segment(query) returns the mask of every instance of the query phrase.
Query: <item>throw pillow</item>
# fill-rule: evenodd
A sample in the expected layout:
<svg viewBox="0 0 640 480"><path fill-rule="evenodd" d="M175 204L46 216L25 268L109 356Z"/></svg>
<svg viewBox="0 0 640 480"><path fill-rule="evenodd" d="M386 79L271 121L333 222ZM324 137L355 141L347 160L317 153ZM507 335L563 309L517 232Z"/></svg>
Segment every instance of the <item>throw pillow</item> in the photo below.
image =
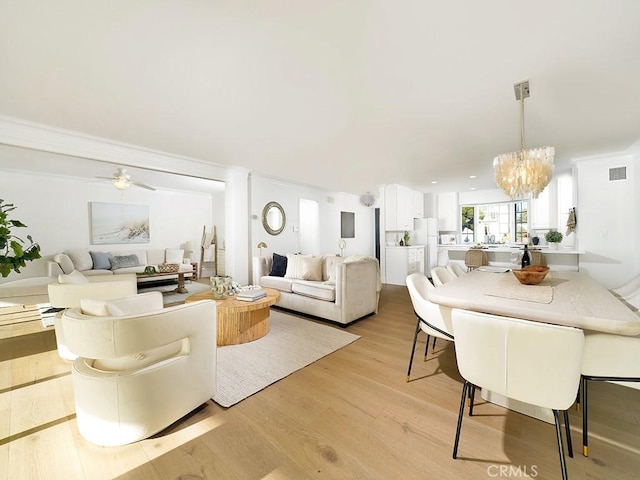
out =
<svg viewBox="0 0 640 480"><path fill-rule="evenodd" d="M309 257L307 258L303 258L302 263L302 274L301 278L304 280L315 281L322 281L322 257Z"/></svg>
<svg viewBox="0 0 640 480"><path fill-rule="evenodd" d="M303 271L303 259L311 257L309 255L287 254L287 267L286 272L284 276L286 278L298 279L302 279Z"/></svg>
<svg viewBox="0 0 640 480"><path fill-rule="evenodd" d="M182 264L184 256L184 249L166 249L165 254L165 263Z"/></svg>
<svg viewBox="0 0 640 480"><path fill-rule="evenodd" d="M90 282L80 271L75 270L68 274L58 275L58 282L61 284L86 284Z"/></svg>
<svg viewBox="0 0 640 480"><path fill-rule="evenodd" d="M100 300L88 299L84 298L80 300L80 306L82 314L92 316L110 316L110 312L108 308L106 300Z"/></svg>
<svg viewBox="0 0 640 480"><path fill-rule="evenodd" d="M53 260L58 263L64 274L69 274L75 270L73 263L69 256L63 253L54 255Z"/></svg>
<svg viewBox="0 0 640 480"><path fill-rule="evenodd" d="M273 258L271 270L268 275L271 276L284 277L286 273L287 265L287 257L280 255L276 253L273 253Z"/></svg>
<svg viewBox="0 0 640 480"><path fill-rule="evenodd" d="M114 256L110 258L110 263L112 271L119 268L133 267L141 265L138 257L135 253L130 255Z"/></svg>
<svg viewBox="0 0 640 480"><path fill-rule="evenodd" d="M111 265L110 261L111 255L109 252L97 252L89 251L92 258L93 264L93 268L96 269L108 270L111 269Z"/></svg>
<svg viewBox="0 0 640 480"><path fill-rule="evenodd" d="M67 250L66 253L70 258L73 263L75 270L83 271L93 269L93 261L91 256L88 250L84 249Z"/></svg>

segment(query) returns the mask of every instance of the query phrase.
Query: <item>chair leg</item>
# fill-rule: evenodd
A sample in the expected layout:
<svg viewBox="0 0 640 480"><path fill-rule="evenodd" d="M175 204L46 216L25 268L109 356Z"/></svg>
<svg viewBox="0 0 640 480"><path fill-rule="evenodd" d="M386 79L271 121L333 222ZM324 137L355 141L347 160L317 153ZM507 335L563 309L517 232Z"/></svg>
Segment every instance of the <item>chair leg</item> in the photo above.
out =
<svg viewBox="0 0 640 480"><path fill-rule="evenodd" d="M563 412L565 428L565 435L567 439L567 451L570 458L573 458L573 454L572 441L570 432L570 428L568 412L567 410L563 411Z"/></svg>
<svg viewBox="0 0 640 480"><path fill-rule="evenodd" d="M562 480L567 480L567 475L566 462L564 452L560 422L559 414L558 410L553 409L553 412L555 423L557 440L560 459L560 463L562 475Z"/></svg>
<svg viewBox="0 0 640 480"><path fill-rule="evenodd" d="M409 382L410 378L410 374L414 357L415 349L417 341L417 338L420 331L420 320L418 317L417 322L416 329L414 335L413 344L410 357L406 379L406 382Z"/></svg>
<svg viewBox="0 0 640 480"><path fill-rule="evenodd" d="M472 384L470 384L469 389L470 391L468 405L469 403L469 416L473 416L473 411L475 399L476 386Z"/></svg>
<svg viewBox="0 0 640 480"><path fill-rule="evenodd" d="M432 353L435 353L435 349L437 337L434 336L432 346ZM425 361L426 359L426 354L425 356Z"/></svg>
<svg viewBox="0 0 640 480"><path fill-rule="evenodd" d="M581 378L582 390L582 417L583 455L588 458L588 422L587 413L588 407L587 398L587 387L588 381L586 377L582 376Z"/></svg>
<svg viewBox="0 0 640 480"><path fill-rule="evenodd" d="M457 459L457 454L461 430L465 401L468 390L471 386L470 382L465 381L462 390L458 419L453 452L453 459Z"/></svg>
<svg viewBox="0 0 640 480"><path fill-rule="evenodd" d="M430 341L430 335L427 335L425 346L425 350L423 360L425 363L427 359L428 350ZM435 336L434 338L434 345L435 343Z"/></svg>

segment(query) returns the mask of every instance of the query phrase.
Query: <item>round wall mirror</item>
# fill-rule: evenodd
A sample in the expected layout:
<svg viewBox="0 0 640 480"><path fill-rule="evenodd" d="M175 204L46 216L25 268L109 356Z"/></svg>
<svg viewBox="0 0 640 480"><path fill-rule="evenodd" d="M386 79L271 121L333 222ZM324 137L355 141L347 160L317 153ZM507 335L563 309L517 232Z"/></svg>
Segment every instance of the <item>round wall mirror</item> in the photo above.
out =
<svg viewBox="0 0 640 480"><path fill-rule="evenodd" d="M264 206L262 213L262 220L263 226L267 232L272 235L277 235L281 233L285 227L286 219L285 212L280 204L276 202L269 202Z"/></svg>

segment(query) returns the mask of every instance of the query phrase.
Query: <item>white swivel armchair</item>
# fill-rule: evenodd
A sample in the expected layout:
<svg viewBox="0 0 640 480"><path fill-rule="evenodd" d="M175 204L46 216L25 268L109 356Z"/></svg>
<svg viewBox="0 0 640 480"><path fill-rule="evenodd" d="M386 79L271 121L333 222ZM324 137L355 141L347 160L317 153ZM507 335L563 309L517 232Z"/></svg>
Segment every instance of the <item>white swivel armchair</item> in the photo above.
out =
<svg viewBox="0 0 640 480"><path fill-rule="evenodd" d="M64 312L61 319L68 348L78 356L71 367L78 428L82 436L90 442L102 446L113 446L126 444L146 438L162 430L213 397L216 391L216 303L209 300L190 303L162 309L162 293L150 293L109 301L82 300L82 307L69 309Z"/></svg>
<svg viewBox="0 0 640 480"><path fill-rule="evenodd" d="M51 306L55 308L65 308L80 307L81 299L86 298L98 300L107 300L136 295L137 291L136 273L129 274L109 275L99 275L84 277L87 283L65 283L53 282L48 285L48 295ZM54 324L58 353L62 359L73 360L77 357L68 350L61 321L61 313L54 318Z"/></svg>
<svg viewBox="0 0 640 480"><path fill-rule="evenodd" d="M446 267L439 266L441 267L435 267L431 269L431 274L433 283L436 287L441 286L456 278Z"/></svg>
<svg viewBox="0 0 640 480"><path fill-rule="evenodd" d="M609 381L617 383L621 382L625 386L640 389L640 336L625 336L592 332L587 332L585 336L585 343L582 367L582 392L581 396L583 431L583 455L588 457L588 387L589 381Z"/></svg>
<svg viewBox="0 0 640 480"><path fill-rule="evenodd" d="M450 341L454 341L453 331L451 323L450 308L440 306L429 301L428 296L429 289L435 288L424 274L420 273L413 273L406 277L406 282L411 300L417 319L417 321L406 379L407 383L410 379L410 375L419 331L425 332L427 336L425 348L424 360L426 361L429 342L432 335L434 338L434 345L436 338L440 338Z"/></svg>
<svg viewBox="0 0 640 480"><path fill-rule="evenodd" d="M578 391L585 334L579 329L461 310L453 309L452 319L456 345L456 356L460 373L465 381L462 391L458 421L452 457L457 458L465 401L467 397L473 398L473 392L477 386L516 400L553 410L563 480L567 478L566 465L558 410L563 410L569 456L573 457L567 410L574 402Z"/></svg>

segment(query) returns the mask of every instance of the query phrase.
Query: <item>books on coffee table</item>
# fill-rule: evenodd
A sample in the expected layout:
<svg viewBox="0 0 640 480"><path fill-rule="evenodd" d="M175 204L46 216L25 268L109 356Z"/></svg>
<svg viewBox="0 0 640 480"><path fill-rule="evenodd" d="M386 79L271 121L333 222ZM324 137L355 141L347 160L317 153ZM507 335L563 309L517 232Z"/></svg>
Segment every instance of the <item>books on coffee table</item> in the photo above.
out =
<svg viewBox="0 0 640 480"><path fill-rule="evenodd" d="M255 301L260 299L266 297L267 294L265 290L261 289L251 289L253 290L242 291L237 294L237 300L246 301Z"/></svg>

